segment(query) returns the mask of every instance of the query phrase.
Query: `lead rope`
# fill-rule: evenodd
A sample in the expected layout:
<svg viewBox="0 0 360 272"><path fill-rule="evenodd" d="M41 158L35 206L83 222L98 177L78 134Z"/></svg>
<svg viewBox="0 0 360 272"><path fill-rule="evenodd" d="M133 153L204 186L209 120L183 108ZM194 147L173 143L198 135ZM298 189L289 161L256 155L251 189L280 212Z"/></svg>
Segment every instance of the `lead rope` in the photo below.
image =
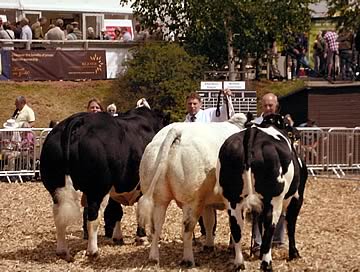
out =
<svg viewBox="0 0 360 272"><path fill-rule="evenodd" d="M216 109L216 117L219 117L220 115L220 105L221 93L222 91L220 90L218 94L217 104Z"/></svg>

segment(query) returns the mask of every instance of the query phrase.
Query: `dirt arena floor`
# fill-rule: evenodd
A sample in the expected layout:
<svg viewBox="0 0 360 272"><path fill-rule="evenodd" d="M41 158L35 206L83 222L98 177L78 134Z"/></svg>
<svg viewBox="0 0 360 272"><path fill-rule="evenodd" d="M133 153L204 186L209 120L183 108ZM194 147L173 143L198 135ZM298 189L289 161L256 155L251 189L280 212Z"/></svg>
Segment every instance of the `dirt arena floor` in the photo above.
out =
<svg viewBox="0 0 360 272"><path fill-rule="evenodd" d="M85 255L86 241L82 240L81 221L78 225L69 227L67 236L71 252L75 260L72 264L58 258L55 253L56 244L55 231L52 215L52 205L49 195L41 183L10 184L1 182L0 190L0 271L184 271L179 265L182 255L181 228L181 211L174 204L169 207L162 235L160 250L160 266L154 266L147 263L149 246L136 246L134 242L136 225L134 213L136 207L126 207L122 225L126 244L122 246L114 246L111 241L103 237L104 233L103 226L101 226L99 241L100 255L97 259L88 259ZM273 249L273 266L275 271L360 271L360 181L354 181L317 179L309 181L307 185L304 204L298 220L297 231L297 247L302 258L291 262L287 261L287 249ZM199 266L185 271L231 271L231 261L234 255L226 249L229 239L227 213L218 211L218 226L215 251L211 253L203 253L200 246L194 246L195 259ZM253 257L249 258L250 228L248 223L243 241L243 249L247 271L255 271L259 269L260 261ZM199 230L195 229L198 236Z"/></svg>

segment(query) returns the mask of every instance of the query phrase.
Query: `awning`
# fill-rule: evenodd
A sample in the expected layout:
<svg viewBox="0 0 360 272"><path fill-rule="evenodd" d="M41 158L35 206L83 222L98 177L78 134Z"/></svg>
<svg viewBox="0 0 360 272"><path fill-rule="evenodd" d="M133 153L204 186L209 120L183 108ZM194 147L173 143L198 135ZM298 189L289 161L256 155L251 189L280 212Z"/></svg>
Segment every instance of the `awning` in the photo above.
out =
<svg viewBox="0 0 360 272"><path fill-rule="evenodd" d="M131 3L124 6L120 5L120 0L77 0L78 1L70 0L58 0L54 1L42 0L0 0L0 8L7 9L27 10L40 11L57 11L80 12L92 12L101 13L124 14L132 14Z"/></svg>

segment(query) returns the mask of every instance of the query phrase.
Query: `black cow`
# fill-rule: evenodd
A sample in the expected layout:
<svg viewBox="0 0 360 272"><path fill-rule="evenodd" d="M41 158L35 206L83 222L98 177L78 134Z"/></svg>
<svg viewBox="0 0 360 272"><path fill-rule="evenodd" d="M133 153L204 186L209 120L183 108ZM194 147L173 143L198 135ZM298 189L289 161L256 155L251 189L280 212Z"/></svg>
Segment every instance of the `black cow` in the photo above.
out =
<svg viewBox="0 0 360 272"><path fill-rule="evenodd" d="M68 261L72 260L65 239L66 226L80 216L79 194L75 190L81 190L86 196L88 211L88 224L89 238L87 250L87 254L91 256L97 255L98 250L97 243L97 233L99 220L98 213L102 202L111 189L113 199L125 199L133 203L133 196L139 193L139 165L144 149L154 136L169 120L162 114L144 107L140 107L129 111L114 118L107 113L79 113L71 116L58 124L48 135L43 146L40 159L40 170L43 183L51 195L54 203L53 211L57 235L57 254ZM122 235L120 225L122 210L120 204L116 207L116 202L111 201L110 213L112 217L117 211L117 223L113 233L113 239L122 240Z"/></svg>
<svg viewBox="0 0 360 272"><path fill-rule="evenodd" d="M296 129L290 127L280 115L271 115L264 118L263 123L258 126L254 124L243 131L229 137L224 143L219 152L219 158L218 169L219 181L228 211L232 238L235 245L235 270L237 271L245 268L240 242L243 228L245 209L251 209L260 213L260 225L264 229L260 254L262 260L261 267L262 271L272 271L271 244L276 225L282 212L286 211L286 216L289 244L289 259L298 258L299 254L295 244L295 230L297 217L302 206L304 190L307 177L307 171L306 166L297 155L293 146L292 139L298 136Z"/></svg>

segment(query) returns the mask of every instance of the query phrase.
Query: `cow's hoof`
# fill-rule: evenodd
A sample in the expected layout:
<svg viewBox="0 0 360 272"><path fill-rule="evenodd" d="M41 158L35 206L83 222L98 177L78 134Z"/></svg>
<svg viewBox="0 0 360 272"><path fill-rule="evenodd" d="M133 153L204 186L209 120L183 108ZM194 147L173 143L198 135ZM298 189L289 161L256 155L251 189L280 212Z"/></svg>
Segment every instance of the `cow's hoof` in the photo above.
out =
<svg viewBox="0 0 360 272"><path fill-rule="evenodd" d="M214 252L215 248L214 246L208 246L204 245L203 248L203 252L208 253Z"/></svg>
<svg viewBox="0 0 360 272"><path fill-rule="evenodd" d="M274 271L272 269L272 263L271 261L268 263L264 261L262 261L261 265L260 270L266 272L270 272Z"/></svg>
<svg viewBox="0 0 360 272"><path fill-rule="evenodd" d="M148 239L147 236L142 237L136 236L135 240L135 244L138 246L145 245L145 246L150 244Z"/></svg>
<svg viewBox="0 0 360 272"><path fill-rule="evenodd" d="M152 265L158 265L159 264L159 260L157 259L149 258L149 264Z"/></svg>
<svg viewBox="0 0 360 272"><path fill-rule="evenodd" d="M92 259L94 259L99 257L99 252L98 251L94 252L88 252L87 250L86 255L87 256Z"/></svg>
<svg viewBox="0 0 360 272"><path fill-rule="evenodd" d="M115 245L121 246L125 244L123 238L120 239L114 238L112 239Z"/></svg>
<svg viewBox="0 0 360 272"><path fill-rule="evenodd" d="M245 266L244 263L240 263L242 264L239 264L235 266L235 270L236 272L240 271L245 270Z"/></svg>
<svg viewBox="0 0 360 272"><path fill-rule="evenodd" d="M289 259L287 260L291 261L295 259L301 258L301 257L297 249L293 250L295 251L290 251L289 254Z"/></svg>
<svg viewBox="0 0 360 272"><path fill-rule="evenodd" d="M64 251L58 251L60 252L56 252L56 255L62 259L68 262L74 262L74 258L68 253L70 252Z"/></svg>
<svg viewBox="0 0 360 272"><path fill-rule="evenodd" d="M180 266L182 266L186 268L190 268L194 266L194 262L193 262L189 260L182 260L180 264Z"/></svg>

